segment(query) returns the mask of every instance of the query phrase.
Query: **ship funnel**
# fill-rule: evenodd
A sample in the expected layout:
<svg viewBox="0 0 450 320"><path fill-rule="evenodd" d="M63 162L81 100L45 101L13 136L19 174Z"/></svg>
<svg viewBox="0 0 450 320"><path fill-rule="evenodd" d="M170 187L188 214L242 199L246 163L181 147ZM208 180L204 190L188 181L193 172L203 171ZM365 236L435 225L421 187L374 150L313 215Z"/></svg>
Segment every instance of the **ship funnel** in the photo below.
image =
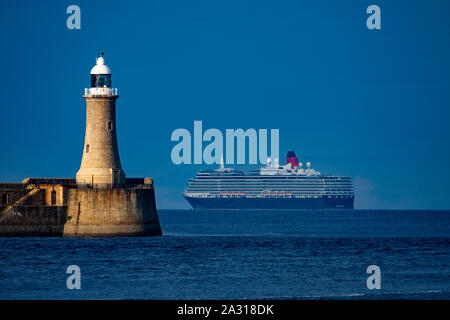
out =
<svg viewBox="0 0 450 320"><path fill-rule="evenodd" d="M294 151L288 151L287 155L286 164L287 164L291 163L292 167L292 169L294 169L299 166L298 161L298 160Z"/></svg>

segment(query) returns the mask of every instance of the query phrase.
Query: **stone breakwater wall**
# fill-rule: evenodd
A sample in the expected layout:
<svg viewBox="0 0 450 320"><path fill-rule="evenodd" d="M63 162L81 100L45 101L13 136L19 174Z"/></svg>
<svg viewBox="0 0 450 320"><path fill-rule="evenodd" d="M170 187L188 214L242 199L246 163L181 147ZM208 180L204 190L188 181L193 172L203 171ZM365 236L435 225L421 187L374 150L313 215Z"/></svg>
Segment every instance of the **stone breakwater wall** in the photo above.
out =
<svg viewBox="0 0 450 320"><path fill-rule="evenodd" d="M48 179L41 184L0 184L0 236L53 236L78 237L148 236L162 235L155 203L155 197L153 183L150 178L138 186L134 185L117 188L78 188L73 185L67 185L67 181L56 181L60 184L49 184ZM145 180L136 178L128 181L137 183L141 183ZM42 179L36 182L43 182Z"/></svg>
<svg viewBox="0 0 450 320"><path fill-rule="evenodd" d="M64 236L138 236L161 235L160 227L155 205L154 189L135 189L115 188L113 189L73 189L69 190L67 221L64 227Z"/></svg>
<svg viewBox="0 0 450 320"><path fill-rule="evenodd" d="M0 236L63 236L64 226L67 216L67 206L55 206L33 205L25 205L16 207L11 211L6 214L0 222Z"/></svg>

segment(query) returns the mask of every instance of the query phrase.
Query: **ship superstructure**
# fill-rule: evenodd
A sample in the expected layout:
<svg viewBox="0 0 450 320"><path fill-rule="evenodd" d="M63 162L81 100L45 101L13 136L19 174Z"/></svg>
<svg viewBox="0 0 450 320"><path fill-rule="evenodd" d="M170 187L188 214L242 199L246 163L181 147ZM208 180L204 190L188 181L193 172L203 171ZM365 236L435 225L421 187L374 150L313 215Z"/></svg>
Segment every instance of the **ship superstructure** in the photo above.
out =
<svg viewBox="0 0 450 320"><path fill-rule="evenodd" d="M217 170L202 170L198 172L195 178L189 180L189 185L183 195L194 209L338 209L342 208L353 209L354 197L351 177L347 177L322 174L312 168L310 162L306 162L306 168L303 167L303 163L299 163L294 151L289 151L286 165L280 165L277 159L267 161L267 165L256 170L248 173L230 168L224 168L223 161Z"/></svg>

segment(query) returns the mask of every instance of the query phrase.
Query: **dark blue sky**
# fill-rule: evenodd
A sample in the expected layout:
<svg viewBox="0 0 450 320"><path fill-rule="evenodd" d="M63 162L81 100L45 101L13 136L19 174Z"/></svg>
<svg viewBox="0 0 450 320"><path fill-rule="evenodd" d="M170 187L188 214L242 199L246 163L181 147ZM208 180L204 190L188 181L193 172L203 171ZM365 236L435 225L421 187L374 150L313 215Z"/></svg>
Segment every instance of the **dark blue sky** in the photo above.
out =
<svg viewBox="0 0 450 320"><path fill-rule="evenodd" d="M181 194L189 178L205 166L172 164L170 134L177 128L186 128L193 132L193 120L202 120L204 128L268 128L279 128L282 159L288 149L295 149L301 161L309 161L321 172L346 175L354 177L357 208L450 208L450 80L450 1L232 1L202 0L164 1L135 1L2 1L0 5L0 36L2 47L0 54L0 87L2 99L0 103L0 181L19 181L26 177L74 177L80 165L84 138L85 104L82 94L89 85L89 73L98 52L103 51L113 74L113 86L118 88L120 97L117 102L117 124L120 154L124 170L129 177L149 176L155 178L158 208L188 208ZM381 7L382 30L366 29L366 9L371 3ZM81 7L81 30L67 30L66 25L66 7L75 3Z"/></svg>

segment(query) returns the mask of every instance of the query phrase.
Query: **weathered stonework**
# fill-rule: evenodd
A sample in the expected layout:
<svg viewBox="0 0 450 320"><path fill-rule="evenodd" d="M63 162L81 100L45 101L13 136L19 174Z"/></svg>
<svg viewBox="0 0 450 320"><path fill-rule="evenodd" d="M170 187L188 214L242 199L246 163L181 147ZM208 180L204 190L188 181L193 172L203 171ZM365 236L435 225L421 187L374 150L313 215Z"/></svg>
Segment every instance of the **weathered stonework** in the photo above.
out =
<svg viewBox="0 0 450 320"><path fill-rule="evenodd" d="M155 204L155 198L152 178L132 178L126 180L126 187L116 188L87 188L78 186L73 179L53 179L33 178L17 184L7 183L0 185L0 214L0 236L50 236L83 237L144 236L162 235Z"/></svg>
<svg viewBox="0 0 450 320"><path fill-rule="evenodd" d="M108 189L95 189L88 188L84 189L73 189L69 190L68 212L68 220L64 227L64 236L137 236L156 235L161 234L158 217L156 212L153 189L126 188Z"/></svg>
<svg viewBox="0 0 450 320"><path fill-rule="evenodd" d="M85 141L81 166L76 175L77 184L97 186L120 184L125 184L125 174L121 167L117 141L116 128L116 103L117 95L85 95L86 105L86 122Z"/></svg>

